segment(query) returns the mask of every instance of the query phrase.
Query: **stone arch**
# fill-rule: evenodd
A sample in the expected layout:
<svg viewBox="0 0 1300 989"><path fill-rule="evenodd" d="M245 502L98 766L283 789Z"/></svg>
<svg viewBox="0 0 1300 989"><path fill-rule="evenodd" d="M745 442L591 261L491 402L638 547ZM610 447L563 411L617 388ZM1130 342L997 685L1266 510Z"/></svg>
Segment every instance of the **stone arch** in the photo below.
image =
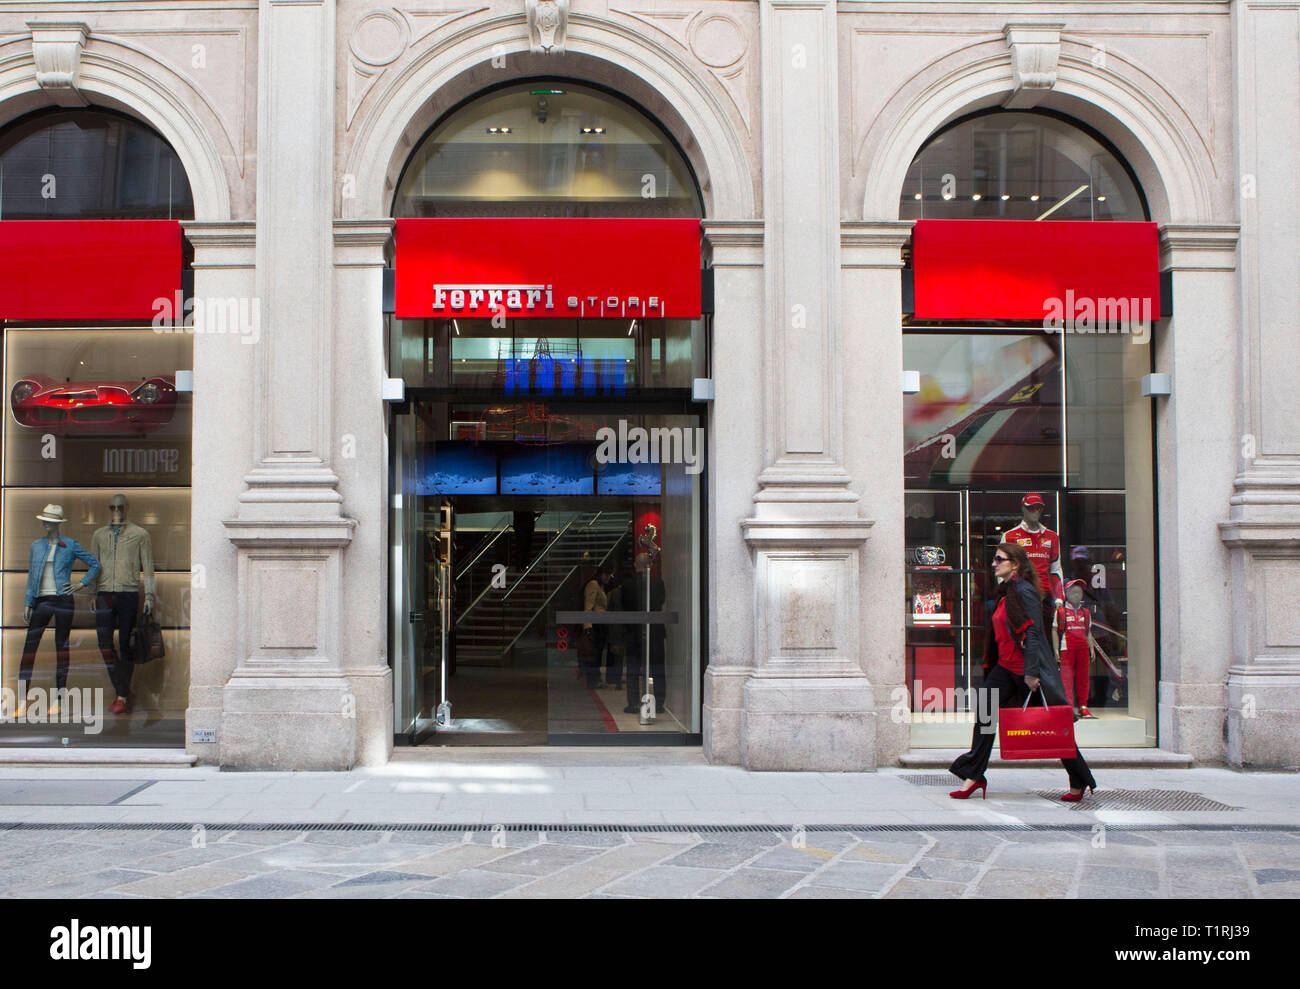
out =
<svg viewBox="0 0 1300 989"><path fill-rule="evenodd" d="M101 38L95 38L83 53L78 78L78 91L94 105L123 112L155 130L172 147L184 167L194 201L196 221L218 221L231 219L231 193L229 179L209 128L205 127L191 106L205 103L204 98L172 71L142 53ZM0 60L0 126L33 111L59 105L37 84L35 63L30 47ZM148 60L147 69L137 63Z"/></svg>
<svg viewBox="0 0 1300 989"><path fill-rule="evenodd" d="M1063 39L1056 84L1037 105L1062 113L1088 125L1108 139L1132 167L1148 201L1152 219L1161 223L1211 223L1215 169L1207 146L1190 119L1167 94L1158 95L1159 85L1116 53L1107 53L1112 69L1092 65L1090 46ZM898 219L899 195L908 168L925 141L954 119L979 110L1000 106L1012 90L1011 57L1003 38L976 44L938 60L914 75L894 93L854 154L868 163L862 197L864 219Z"/></svg>
<svg viewBox="0 0 1300 989"><path fill-rule="evenodd" d="M706 215L711 218L746 219L756 216L758 194L742 140L715 93L700 74L694 73L684 59L645 38L630 36L626 29L591 17L569 24L566 56L530 54L522 18L516 23L486 22L422 53L377 95L373 111L358 123L356 135L345 160L344 174L355 176L357 197L340 201L340 214L351 219L390 216L392 198L400 173L419 139L445 112L467 98L500 83L533 76L556 76L612 88L652 116L678 142L700 185ZM506 69L492 67L492 58L505 55Z"/></svg>

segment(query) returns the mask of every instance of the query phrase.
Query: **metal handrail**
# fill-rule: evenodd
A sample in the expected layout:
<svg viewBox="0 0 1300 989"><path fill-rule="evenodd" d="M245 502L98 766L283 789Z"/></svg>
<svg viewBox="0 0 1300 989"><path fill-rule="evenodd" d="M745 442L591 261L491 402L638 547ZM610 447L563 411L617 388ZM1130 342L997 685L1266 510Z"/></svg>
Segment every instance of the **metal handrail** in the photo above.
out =
<svg viewBox="0 0 1300 989"><path fill-rule="evenodd" d="M510 595L528 576L531 572L549 553L553 547L579 519L575 518L563 526L516 580L514 584L503 594L501 599L503 603Z"/></svg>
<svg viewBox="0 0 1300 989"><path fill-rule="evenodd" d="M562 527L537 557L517 580L515 584L500 599L502 603L541 559L545 557L555 543L576 521L577 521L576 517ZM489 581L480 592L453 623L453 627L458 626L475 608L493 586Z"/></svg>
<svg viewBox="0 0 1300 989"><path fill-rule="evenodd" d="M503 521L495 532L484 544L469 562L463 568L459 573L454 575L453 582L459 581L464 576L492 545L498 539L513 527L511 523L507 521Z"/></svg>
<svg viewBox="0 0 1300 989"><path fill-rule="evenodd" d="M507 652L532 624L540 613L545 610L555 596L565 585L570 576L583 565L579 563L572 566L556 584L546 598L526 621L521 626L518 632L502 650L502 654ZM615 551L626 536L626 532L617 538L597 564L598 567L604 564ZM632 522L629 518L629 530Z"/></svg>

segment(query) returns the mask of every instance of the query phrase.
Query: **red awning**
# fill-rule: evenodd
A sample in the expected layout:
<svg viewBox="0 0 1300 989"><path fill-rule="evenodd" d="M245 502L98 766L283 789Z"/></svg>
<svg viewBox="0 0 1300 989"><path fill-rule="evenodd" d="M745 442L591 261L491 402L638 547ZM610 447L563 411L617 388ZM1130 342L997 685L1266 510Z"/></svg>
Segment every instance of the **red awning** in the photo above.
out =
<svg viewBox="0 0 1300 989"><path fill-rule="evenodd" d="M0 320L151 320L164 302L171 308L182 279L182 229L179 221L163 220L0 220Z"/></svg>
<svg viewBox="0 0 1300 989"><path fill-rule="evenodd" d="M488 318L500 313L509 318L694 318L701 316L700 229L699 219L576 218L435 218L396 220L395 307L397 318L471 317Z"/></svg>
<svg viewBox="0 0 1300 989"><path fill-rule="evenodd" d="M1044 320L1060 313L1066 321L1080 319L1091 309L1094 322L1110 317L1110 322L1160 318L1158 224L1143 222L1027 221L998 220L919 220L913 230L914 317L927 320Z"/></svg>

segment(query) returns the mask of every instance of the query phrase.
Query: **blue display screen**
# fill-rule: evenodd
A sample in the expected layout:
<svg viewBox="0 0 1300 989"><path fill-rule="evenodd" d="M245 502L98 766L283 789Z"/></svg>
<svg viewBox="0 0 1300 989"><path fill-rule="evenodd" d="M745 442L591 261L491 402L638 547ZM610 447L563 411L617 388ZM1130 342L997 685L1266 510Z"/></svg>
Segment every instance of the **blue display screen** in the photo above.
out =
<svg viewBox="0 0 1300 989"><path fill-rule="evenodd" d="M502 450L500 468L500 495L546 495L563 494L592 495L595 488L592 458L594 447L587 444L564 444L532 447L511 446Z"/></svg>
<svg viewBox="0 0 1300 989"><path fill-rule="evenodd" d="M624 495L657 496L661 494L661 469L659 463L625 463L613 462L601 466L597 474L596 489L598 495Z"/></svg>
<svg viewBox="0 0 1300 989"><path fill-rule="evenodd" d="M424 451L425 455L417 473L415 493L419 495L497 494L497 451L493 446L470 440L438 441Z"/></svg>

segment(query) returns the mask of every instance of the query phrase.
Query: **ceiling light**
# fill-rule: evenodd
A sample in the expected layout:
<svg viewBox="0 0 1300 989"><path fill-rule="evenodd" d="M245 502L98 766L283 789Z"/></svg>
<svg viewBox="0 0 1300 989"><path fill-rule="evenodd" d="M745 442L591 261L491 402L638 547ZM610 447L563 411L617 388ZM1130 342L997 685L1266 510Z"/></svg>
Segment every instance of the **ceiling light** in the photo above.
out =
<svg viewBox="0 0 1300 989"><path fill-rule="evenodd" d="M1040 198L1039 194L1033 194L1029 197L1030 201L1037 202Z"/></svg>
<svg viewBox="0 0 1300 989"><path fill-rule="evenodd" d="M511 133L512 129L508 126L489 126L487 129L487 133L492 134L506 134Z"/></svg>
<svg viewBox="0 0 1300 989"><path fill-rule="evenodd" d="M971 199L974 201L979 201L982 199L982 195L978 193L974 193L976 194L972 194Z"/></svg>
<svg viewBox="0 0 1300 989"><path fill-rule="evenodd" d="M942 197L945 201L951 200L953 197L953 195L949 193L944 193Z"/></svg>
<svg viewBox="0 0 1300 989"><path fill-rule="evenodd" d="M1012 197L1008 194L1002 194L999 198L1003 201L1007 201Z"/></svg>
<svg viewBox="0 0 1300 989"><path fill-rule="evenodd" d="M921 193L919 192L914 194L913 198L915 199L913 200L920 200L923 198Z"/></svg>
<svg viewBox="0 0 1300 989"><path fill-rule="evenodd" d="M1105 195L1100 195L1097 197L1097 201L1101 202L1105 202L1107 198Z"/></svg>

